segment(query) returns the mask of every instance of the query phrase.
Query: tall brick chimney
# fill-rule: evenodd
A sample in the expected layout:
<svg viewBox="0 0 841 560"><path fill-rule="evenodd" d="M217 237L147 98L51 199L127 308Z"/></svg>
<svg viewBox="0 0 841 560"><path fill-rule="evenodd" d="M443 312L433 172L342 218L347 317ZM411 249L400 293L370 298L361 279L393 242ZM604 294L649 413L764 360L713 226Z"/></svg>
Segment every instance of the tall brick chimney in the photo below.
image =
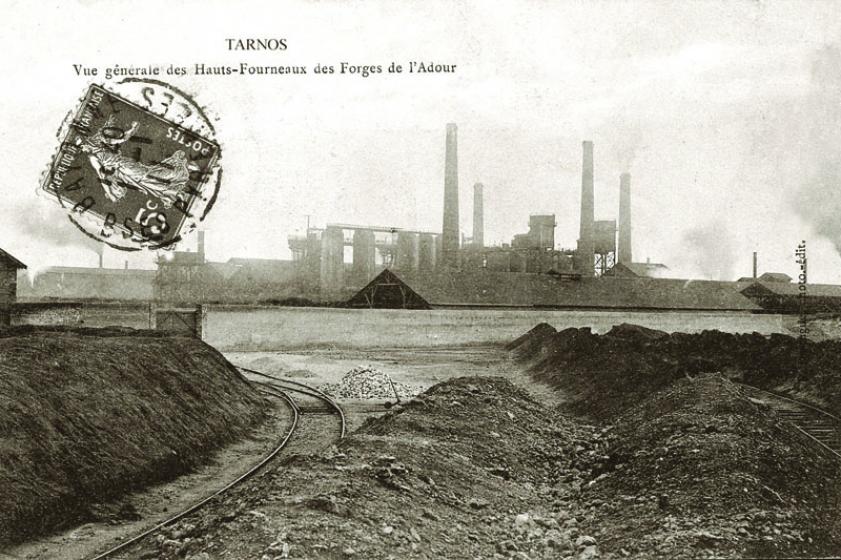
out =
<svg viewBox="0 0 841 560"><path fill-rule="evenodd" d="M459 263L459 246L460 242L459 219L457 144L457 124L449 123L446 129L445 179L444 194L444 202L442 236L442 254L444 267L458 268Z"/></svg>
<svg viewBox="0 0 841 560"><path fill-rule="evenodd" d="M483 199L483 187L482 183L475 183L474 188L473 217L473 247L480 248L484 247L484 242Z"/></svg>
<svg viewBox="0 0 841 560"><path fill-rule="evenodd" d="M632 257L632 238L631 215L631 196L630 181L631 177L629 173L621 173L620 178L619 217L618 236L617 261L620 263L628 264L633 262Z"/></svg>
<svg viewBox="0 0 841 560"><path fill-rule="evenodd" d="M583 155L581 201L580 230L577 253L577 262L578 271L584 276L594 276L594 178L593 145L592 141L583 141Z"/></svg>

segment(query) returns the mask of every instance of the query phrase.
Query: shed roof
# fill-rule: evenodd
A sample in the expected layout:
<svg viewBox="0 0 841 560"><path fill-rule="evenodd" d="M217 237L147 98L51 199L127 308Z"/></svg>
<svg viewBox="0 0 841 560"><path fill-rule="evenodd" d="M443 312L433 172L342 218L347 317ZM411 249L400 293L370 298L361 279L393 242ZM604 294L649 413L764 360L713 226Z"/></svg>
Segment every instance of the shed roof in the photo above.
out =
<svg viewBox="0 0 841 560"><path fill-rule="evenodd" d="M609 277L568 280L545 274L480 271L440 271L433 273L400 273L392 274L432 306L445 307L521 307L661 309L723 310L753 311L761 308L737 291L733 283L710 281Z"/></svg>
<svg viewBox="0 0 841 560"><path fill-rule="evenodd" d="M757 280L742 289L742 294L746 291L753 292L761 291L770 295L787 296L798 296L802 293L799 284L785 282ZM807 297L828 297L841 298L841 285L823 284L806 284L805 288L802 292Z"/></svg>
<svg viewBox="0 0 841 560"><path fill-rule="evenodd" d="M763 281L774 282L783 282L787 283L792 281L792 278L788 275L784 273L778 272L766 272L759 276L759 280Z"/></svg>
<svg viewBox="0 0 841 560"><path fill-rule="evenodd" d="M16 269L26 269L27 267L25 264L4 250L0 249L0 261L5 263Z"/></svg>
<svg viewBox="0 0 841 560"><path fill-rule="evenodd" d="M429 309L429 303L420 296L393 272L388 269L384 269L370 281L367 285L350 297L346 304L352 307L404 308L411 309Z"/></svg>

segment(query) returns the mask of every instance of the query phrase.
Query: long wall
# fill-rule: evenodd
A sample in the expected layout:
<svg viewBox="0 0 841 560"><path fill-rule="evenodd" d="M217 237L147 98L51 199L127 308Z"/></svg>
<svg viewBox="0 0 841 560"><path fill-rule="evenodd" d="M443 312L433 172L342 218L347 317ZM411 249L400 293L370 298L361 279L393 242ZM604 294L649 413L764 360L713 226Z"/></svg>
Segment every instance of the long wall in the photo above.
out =
<svg viewBox="0 0 841 560"><path fill-rule="evenodd" d="M49 303L19 303L13 306L11 314L11 325L59 325L93 327L103 327L114 326L129 327L137 329L148 329L150 324L149 304L139 303L108 304L104 303L78 303L53 302Z"/></svg>
<svg viewBox="0 0 841 560"><path fill-rule="evenodd" d="M415 311L382 309L366 310L324 308L284 308L207 306L204 340L222 351L278 351L292 348L319 347L356 348L397 347L428 347L469 344L499 344L507 342L529 330L540 322L547 322L557 328L592 326L595 332L605 332L615 325L625 322L668 331L696 332L706 329L717 329L730 332L759 332L764 334L786 332L780 315L717 312L654 312L498 310L443 310Z"/></svg>
<svg viewBox="0 0 841 560"><path fill-rule="evenodd" d="M696 332L705 329L717 329L730 332L788 333L780 315L717 312L650 312L511 310L436 310L426 311L275 307L205 306L204 340L222 351L277 351L310 347L364 348L403 347L429 347L471 344L481 345L505 343L522 334L540 322L547 322L557 328L590 326L597 332L605 332L614 325L627 322L668 331ZM96 327L120 326L144 329L151 325L148 304L73 304L67 303L19 304L13 307L11 324L67 325Z"/></svg>

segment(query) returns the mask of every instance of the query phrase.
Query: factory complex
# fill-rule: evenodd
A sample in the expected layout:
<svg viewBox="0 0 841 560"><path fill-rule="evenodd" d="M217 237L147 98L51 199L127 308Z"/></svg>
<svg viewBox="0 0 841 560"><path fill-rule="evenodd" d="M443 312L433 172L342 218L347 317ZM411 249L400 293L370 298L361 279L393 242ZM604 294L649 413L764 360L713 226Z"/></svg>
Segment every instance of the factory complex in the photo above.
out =
<svg viewBox="0 0 841 560"><path fill-rule="evenodd" d="M236 258L217 263L206 260L204 231L197 232L197 250L162 253L156 270L108 269L100 268L50 267L30 278L16 259L5 261L17 277L17 297L22 301L119 301L152 302L166 306L189 306L198 304L261 305L325 305L361 308L510 308L688 310L795 313L802 311L835 311L841 308L841 286L810 284L806 299L789 277L780 273L758 274L755 254L753 275L734 281L670 279L667 264L633 261L631 175L625 171L618 175L619 203L617 219L595 220L594 173L594 145L589 140L582 143L579 235L575 249L557 246L555 214L530 214L526 232L514 235L510 242L493 246L485 243L485 186L480 182L473 184L472 235L464 235L460 224L457 125L447 124L445 138L442 231L420 231L388 226L328 223L323 227L308 227L305 233L287 237L292 260Z"/></svg>

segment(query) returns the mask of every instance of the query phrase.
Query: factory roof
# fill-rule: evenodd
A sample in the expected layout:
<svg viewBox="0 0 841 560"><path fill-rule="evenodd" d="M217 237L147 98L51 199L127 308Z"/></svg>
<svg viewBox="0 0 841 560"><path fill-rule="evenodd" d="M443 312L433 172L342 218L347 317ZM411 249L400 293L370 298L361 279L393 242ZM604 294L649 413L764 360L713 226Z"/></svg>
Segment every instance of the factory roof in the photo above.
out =
<svg viewBox="0 0 841 560"><path fill-rule="evenodd" d="M227 261L226 265L233 268L233 272L227 277L248 282L253 281L271 283L275 282L288 281L290 277L294 275L296 271L296 267L293 261L286 260L264 259L240 258L231 258Z"/></svg>
<svg viewBox="0 0 841 560"><path fill-rule="evenodd" d="M570 280L544 274L479 271L440 271L433 273L395 273L385 271L347 302L353 306L371 306L374 290L381 276L386 283L395 284L395 278L432 307L506 307L529 308L612 308L662 310L672 309L749 311L761 309L756 304L738 292L733 283L723 282L610 277Z"/></svg>
<svg viewBox="0 0 841 560"><path fill-rule="evenodd" d="M0 262L3 262L16 269L26 269L27 267L25 264L4 250L0 249Z"/></svg>
<svg viewBox="0 0 841 560"><path fill-rule="evenodd" d="M802 291L799 284L785 282L756 280L741 290L742 293L748 296L774 295L779 296L798 296L802 293L807 297L826 297L841 298L841 285L821 284L806 284Z"/></svg>
<svg viewBox="0 0 841 560"><path fill-rule="evenodd" d="M660 263L652 263L648 262L644 263L636 262L630 263L618 263L605 274L608 276L621 276L642 277L659 278L670 269L665 265Z"/></svg>
<svg viewBox="0 0 841 560"><path fill-rule="evenodd" d="M792 281L792 278L788 275L784 273L776 272L766 272L759 276L759 280L763 281L772 282L782 282L787 283Z"/></svg>
<svg viewBox="0 0 841 560"><path fill-rule="evenodd" d="M68 274L86 274L96 276L112 276L116 275L123 276L143 276L154 277L157 271L153 269L116 268L80 267L58 266L51 266L39 271L38 276L51 273Z"/></svg>
<svg viewBox="0 0 841 560"><path fill-rule="evenodd" d="M285 281L295 270L295 262L287 260L231 257L227 262L202 261L199 253L184 252L177 253L174 259L159 261L162 266L177 265L200 265L202 269L217 275L223 280L238 279L245 281L261 281L268 282Z"/></svg>

